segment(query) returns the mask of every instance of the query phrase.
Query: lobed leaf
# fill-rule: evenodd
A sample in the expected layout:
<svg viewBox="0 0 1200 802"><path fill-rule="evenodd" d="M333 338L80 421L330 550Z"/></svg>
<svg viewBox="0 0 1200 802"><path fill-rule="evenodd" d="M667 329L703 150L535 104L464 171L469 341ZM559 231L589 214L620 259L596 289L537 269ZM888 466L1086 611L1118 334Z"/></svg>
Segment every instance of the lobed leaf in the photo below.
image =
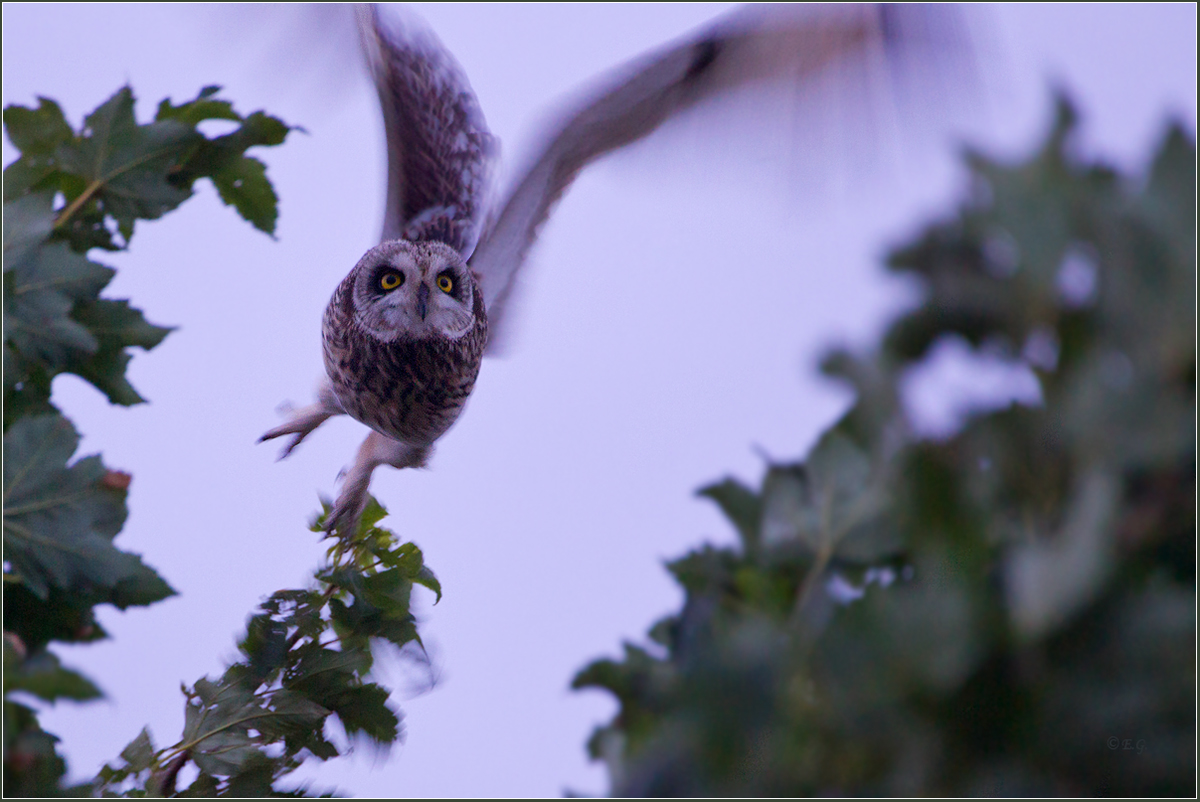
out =
<svg viewBox="0 0 1200 802"><path fill-rule="evenodd" d="M48 702L54 702L60 699L83 701L100 698L104 695L89 679L74 671L63 667L56 655L44 649L36 651L26 656L20 656L7 637L4 644L4 696L14 691L24 691Z"/></svg>
<svg viewBox="0 0 1200 802"><path fill-rule="evenodd" d="M60 416L50 415L18 420L4 435L4 553L16 576L41 599L46 599L52 586L67 590L97 589L115 594L123 591L129 604L164 598L175 593L136 555L120 551L111 543L126 518L125 491L113 488L99 457L88 457L67 465L80 439L69 422Z"/></svg>
<svg viewBox="0 0 1200 802"><path fill-rule="evenodd" d="M137 736L120 752L120 757L125 760L129 770L136 773L150 768L154 759L155 752L150 733L148 728L143 728Z"/></svg>
<svg viewBox="0 0 1200 802"><path fill-rule="evenodd" d="M5 339L23 359L39 361L51 374L59 372L74 357L85 357L99 350L98 338L87 328L69 316L76 301L95 299L116 272L90 261L61 243L52 243L33 251L24 258L6 266L5 319L4 323Z"/></svg>
<svg viewBox="0 0 1200 802"><path fill-rule="evenodd" d="M173 328L154 325L146 321L141 311L130 306L127 301L100 299L76 304L71 314L72 319L84 327L97 341L97 350L86 357L76 356L68 361L63 371L74 373L88 381L104 393L112 403L126 406L145 402L126 378L126 367L132 356L124 349L136 346L148 351L158 345Z"/></svg>
<svg viewBox="0 0 1200 802"><path fill-rule="evenodd" d="M758 546L761 527L762 505L760 496L735 479L727 478L721 482L701 488L696 494L711 499L716 503L735 526L746 548L751 549Z"/></svg>

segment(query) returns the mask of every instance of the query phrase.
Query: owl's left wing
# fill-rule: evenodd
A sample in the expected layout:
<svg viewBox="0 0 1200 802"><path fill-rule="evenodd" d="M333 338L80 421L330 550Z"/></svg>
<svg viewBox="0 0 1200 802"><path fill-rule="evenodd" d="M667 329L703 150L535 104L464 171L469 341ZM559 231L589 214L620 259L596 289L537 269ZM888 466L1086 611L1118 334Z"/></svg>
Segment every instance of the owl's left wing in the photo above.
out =
<svg viewBox="0 0 1200 802"><path fill-rule="evenodd" d="M462 69L432 33L411 19L383 19L373 4L356 8L363 49L379 96L386 129L388 161L387 200L382 239L437 240L447 243L467 258L474 247L480 230L493 160L497 149L495 138L489 133L481 109Z"/></svg>
<svg viewBox="0 0 1200 802"><path fill-rule="evenodd" d="M798 94L834 63L857 69L858 76L881 70L886 78L902 78L907 71L940 72L964 44L952 9L914 5L837 5L816 7L778 6L740 9L692 39L650 55L569 116L515 185L484 233L469 263L480 279L492 332L499 331L516 275L553 205L560 199L580 170L600 156L644 138L672 117L704 101L768 79L793 83ZM824 88L820 91L869 94L862 81L846 80ZM845 98L821 98L819 91L809 102L836 102ZM495 336L489 342L489 352L495 352ZM853 100L870 102L877 98L861 97Z"/></svg>

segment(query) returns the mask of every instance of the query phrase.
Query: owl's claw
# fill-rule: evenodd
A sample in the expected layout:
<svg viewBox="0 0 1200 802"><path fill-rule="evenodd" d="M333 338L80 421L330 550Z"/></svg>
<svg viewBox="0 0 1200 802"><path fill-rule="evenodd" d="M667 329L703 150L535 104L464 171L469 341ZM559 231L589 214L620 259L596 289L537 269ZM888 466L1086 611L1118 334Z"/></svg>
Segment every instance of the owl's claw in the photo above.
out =
<svg viewBox="0 0 1200 802"><path fill-rule="evenodd" d="M361 516L367 501L366 486L359 492L355 492L349 488L344 488L326 519L324 530L329 536L350 537L356 533Z"/></svg>
<svg viewBox="0 0 1200 802"><path fill-rule="evenodd" d="M296 434L291 440L279 453L276 459L277 461L281 461L287 457L305 437L307 433Z"/></svg>
<svg viewBox="0 0 1200 802"><path fill-rule="evenodd" d="M289 434L295 435L279 454L278 460L284 459L313 431L330 417L344 413L338 404L326 382L319 390L317 402L297 410L287 401L279 408L291 417L286 422L270 430L259 438L259 443Z"/></svg>
<svg viewBox="0 0 1200 802"><path fill-rule="evenodd" d="M338 479L345 477L341 490L326 520L325 531L331 535L335 534L342 537L351 537L356 534L360 517L367 504L369 486L372 472L379 463L372 460L364 459L364 451L368 451L365 442L354 464L349 470L344 468L339 474Z"/></svg>
<svg viewBox="0 0 1200 802"><path fill-rule="evenodd" d="M289 434L294 435L277 456L277 460L283 460L314 430L330 416L324 415L316 419L297 417L286 423L267 432L258 439L259 443Z"/></svg>
<svg viewBox="0 0 1200 802"><path fill-rule="evenodd" d="M353 536L357 531L359 520L367 504L370 481L374 469L382 465L390 465L396 468L421 467L432 452L431 446L415 446L400 442L373 431L364 440L360 446L353 465L339 473L339 479L344 478L342 488L326 520L325 531L343 537Z"/></svg>

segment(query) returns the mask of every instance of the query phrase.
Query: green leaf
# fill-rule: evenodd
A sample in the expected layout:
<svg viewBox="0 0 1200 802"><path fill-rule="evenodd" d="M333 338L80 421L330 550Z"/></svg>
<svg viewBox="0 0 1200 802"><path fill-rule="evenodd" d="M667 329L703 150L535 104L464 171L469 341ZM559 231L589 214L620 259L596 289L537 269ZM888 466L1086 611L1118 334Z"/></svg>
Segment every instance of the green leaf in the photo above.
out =
<svg viewBox="0 0 1200 802"><path fill-rule="evenodd" d="M251 673L255 680L261 683L271 677L287 664L288 646L288 627L283 623L272 619L269 615L261 614L252 617L248 623L246 635L239 644L239 649L247 656Z"/></svg>
<svg viewBox="0 0 1200 802"><path fill-rule="evenodd" d="M358 535L364 535L376 527L379 522L389 514L386 509L374 496L369 494L367 502L360 519Z"/></svg>
<svg viewBox="0 0 1200 802"><path fill-rule="evenodd" d="M333 709L348 734L353 735L360 732L375 741L386 744L396 741L400 732L400 719L386 704L389 694L387 690L375 684L347 687L339 697Z"/></svg>
<svg viewBox="0 0 1200 802"><path fill-rule="evenodd" d="M139 772L149 768L153 762L155 751L148 728L143 728L139 734L121 751L120 755L127 763L131 771Z"/></svg>
<svg viewBox="0 0 1200 802"><path fill-rule="evenodd" d="M277 761L257 751L230 778L225 794L234 798L253 798L274 796L273 782L275 777Z"/></svg>
<svg viewBox="0 0 1200 802"><path fill-rule="evenodd" d="M105 214L113 218L126 241L131 237L135 219L156 219L191 196L190 188L181 188L168 180L171 173L204 138L187 125L175 120L163 120L139 126L133 114L134 99L130 87L124 87L84 119L83 136L60 146L57 154L62 169L82 178ZM68 195L68 204L78 199Z"/></svg>
<svg viewBox="0 0 1200 802"><path fill-rule="evenodd" d="M4 795L12 797L52 797L62 793L61 780L66 771L65 761L57 754L56 745L59 739L41 728L33 711L25 706L5 699L4 710L4 737L5 751Z"/></svg>
<svg viewBox="0 0 1200 802"><path fill-rule="evenodd" d="M45 242L53 229L55 214L52 208L54 193L47 191L20 197L4 203L4 256L5 272L24 261L35 248Z"/></svg>
<svg viewBox="0 0 1200 802"><path fill-rule="evenodd" d="M794 540L804 544L810 551L817 552L823 547L826 536L818 500L814 495L810 476L806 468L802 465L772 465L763 482L760 540L765 546L774 546Z"/></svg>
<svg viewBox="0 0 1200 802"><path fill-rule="evenodd" d="M125 372L131 356L125 349L134 345L148 351L158 345L173 328L154 325L146 321L141 311L129 306L127 301L101 299L77 304L71 314L72 319L84 326L98 341L98 349L88 357L77 356L68 362L64 370L80 376L104 392L110 402L126 406L145 402L128 381Z"/></svg>
<svg viewBox="0 0 1200 802"><path fill-rule="evenodd" d="M234 207L243 218L264 233L273 234L278 216L278 198L271 183L266 176L266 166L260 161L251 157L245 157L212 174L211 178L223 202Z"/></svg>
<svg viewBox="0 0 1200 802"><path fill-rule="evenodd" d="M6 259L5 286L5 340L15 353L6 363L6 402L19 403L27 412L47 411L49 379L61 372L71 372L83 377L107 395L112 403L128 405L144 401L128 382L124 371L131 357L124 349L133 345L148 350L158 345L171 329L150 324L128 302L98 299L98 295L115 272L84 257L58 241L25 250L17 233L7 244L15 252L25 251L24 258ZM44 197L36 194L5 206L27 208L38 202L41 223L30 226L34 233L45 233L48 208ZM16 386L44 373L44 379L28 388Z"/></svg>
<svg viewBox="0 0 1200 802"><path fill-rule="evenodd" d="M764 545L776 545L795 540L814 554L825 552L856 560L877 559L895 550L898 545L892 537L878 538L879 529L873 525L885 508L885 497L872 466L871 457L836 429L824 435L803 465L772 466L764 480L761 523L761 538Z"/></svg>
<svg viewBox="0 0 1200 802"><path fill-rule="evenodd" d="M366 672L368 668L368 656L360 651L340 651L324 648L303 655L293 669L289 670L285 684L289 687L300 684L308 684L314 681L327 682L331 676L333 682L344 682L355 676Z"/></svg>
<svg viewBox="0 0 1200 802"><path fill-rule="evenodd" d="M1195 145L1177 122L1170 126L1151 167L1149 178L1143 194L1147 209L1145 219L1163 232L1167 242L1183 246L1182 263L1195 261L1196 185L1195 181L1196 167Z"/></svg>
<svg viewBox="0 0 1200 802"><path fill-rule="evenodd" d="M1112 526L1118 494L1114 477L1099 470L1082 477L1078 488L1072 493L1062 530L1032 542L1019 544L1007 554L1004 574L1010 615L1018 635L1027 639L1045 636L1047 632L1060 628L1097 594L1112 571L1115 554Z"/></svg>
<svg viewBox="0 0 1200 802"><path fill-rule="evenodd" d="M155 120L174 120L179 121L193 128L202 121L213 119L221 119L241 122L242 117L234 111L229 101L214 99L213 95L220 91L220 86L208 86L201 90L197 98L178 105L173 105L168 97L159 102Z"/></svg>
<svg viewBox="0 0 1200 802"><path fill-rule="evenodd" d="M177 106L164 98L153 122L139 126L133 113L134 97L126 86L87 116L80 135L74 135L57 105L43 98L37 110L11 105L4 114L10 138L24 154L5 169L5 202L39 190L62 194L66 202L56 223L55 236L66 239L74 250L83 253L93 246L115 251L127 246L137 219L156 219L189 197L196 178L211 177L225 203L235 206L240 215L264 232L272 234L277 217L277 198L260 161L244 156L247 148L281 144L291 128L281 121L260 111L243 118L229 102L214 97L219 87L205 87L195 99ZM208 139L195 126L213 118L240 123L233 132ZM114 225L124 240L119 245L111 230Z"/></svg>
<svg viewBox="0 0 1200 802"><path fill-rule="evenodd" d="M290 734L306 733L320 728L330 711L307 698L284 689L280 689L271 694L268 714L264 713L256 718L253 726L266 737L274 739Z"/></svg>
<svg viewBox="0 0 1200 802"><path fill-rule="evenodd" d="M192 759L198 768L207 773L216 776L230 776L239 772L245 764L259 753L245 729L219 731L206 735L192 753Z"/></svg>
<svg viewBox="0 0 1200 802"><path fill-rule="evenodd" d="M72 357L95 353L100 347L96 337L84 326L69 317L74 301L95 299L114 274L113 270L90 261L61 243L52 243L36 249L24 259L11 265L6 262L5 338L23 357L45 363L51 372L58 372Z"/></svg>
<svg viewBox="0 0 1200 802"><path fill-rule="evenodd" d="M122 578L103 596L102 600L107 602L122 610L132 606L146 606L176 594L174 589L152 569L144 565L136 555L129 555L137 560L137 567Z"/></svg>
<svg viewBox="0 0 1200 802"><path fill-rule="evenodd" d="M319 707L335 712L350 735L359 731L380 742L389 743L398 737L399 718L385 705L389 694L385 689L373 684L361 684L358 678L370 668L370 657L367 652L355 649L344 649L340 651L323 649L303 655L295 669L288 671L284 679L284 687Z"/></svg>
<svg viewBox="0 0 1200 802"><path fill-rule="evenodd" d="M696 494L713 500L736 527L742 539L744 547L751 550L758 545L761 526L762 504L758 495L735 479L728 478L720 482L700 489Z"/></svg>
<svg viewBox="0 0 1200 802"><path fill-rule="evenodd" d="M39 96L37 109L13 105L6 107L3 116L6 132L14 146L25 155L47 155L53 153L56 147L72 137L73 133L58 104L53 100Z"/></svg>
<svg viewBox="0 0 1200 802"><path fill-rule="evenodd" d="M15 573L39 598L47 598L51 587L84 590L98 588L115 592L123 582L135 597L152 589L150 595L158 599L174 593L138 556L115 549L111 542L126 518L125 490L116 488L98 457L87 457L67 465L80 440L70 423L60 416L49 415L18 420L4 436L4 552Z"/></svg>
<svg viewBox="0 0 1200 802"><path fill-rule="evenodd" d="M72 137L72 132L59 107L53 100L40 97L37 110L10 104L4 111L4 123L10 139L23 155L4 168L5 229L11 224L10 213L7 203L41 187L56 173L58 165L53 155L58 146ZM53 197L54 189L48 193Z"/></svg>
<svg viewBox="0 0 1200 802"><path fill-rule="evenodd" d="M234 207L244 219L265 233L273 234L278 214L278 199L266 175L265 166L258 160L244 155L249 148L257 146L274 146L282 143L291 128L281 121L260 111L243 118L235 112L229 102L212 98L218 87L207 87L196 100L177 106L165 100L160 104L157 120L179 120L193 126L206 119L221 119L241 122L234 132L202 141L175 177L177 184L189 186L198 178L207 177L213 181L223 202Z"/></svg>
<svg viewBox="0 0 1200 802"><path fill-rule="evenodd" d="M323 760L328 760L337 757L340 753L335 745L329 742L318 732L313 731L312 736L304 741L302 748L307 749L317 758Z"/></svg>
<svg viewBox="0 0 1200 802"><path fill-rule="evenodd" d="M57 655L45 650L39 650L24 658L20 657L10 641L6 638L4 644L4 692L6 696L12 691L22 691L30 693L45 701L52 702L62 699L82 701L100 698L104 695L90 680L75 671L62 667Z"/></svg>
<svg viewBox="0 0 1200 802"><path fill-rule="evenodd" d="M53 640L74 643L89 642L105 638L107 634L96 620L93 607L106 599L102 596L63 591L52 587L46 599L40 598L24 584L5 581L3 592L6 631L16 634L30 651L41 648Z"/></svg>
<svg viewBox="0 0 1200 802"><path fill-rule="evenodd" d="M216 776L231 776L258 752L248 732L273 715L243 682L241 675L246 668L235 663L217 683L205 678L198 681L194 687L196 701L190 698L185 707L185 723L182 740L192 751L193 760L201 770Z"/></svg>
<svg viewBox="0 0 1200 802"><path fill-rule="evenodd" d="M442 596L442 591L440 582L436 577L432 570L422 565L418 574L413 580L416 584L420 584L435 593L435 605L439 602Z"/></svg>

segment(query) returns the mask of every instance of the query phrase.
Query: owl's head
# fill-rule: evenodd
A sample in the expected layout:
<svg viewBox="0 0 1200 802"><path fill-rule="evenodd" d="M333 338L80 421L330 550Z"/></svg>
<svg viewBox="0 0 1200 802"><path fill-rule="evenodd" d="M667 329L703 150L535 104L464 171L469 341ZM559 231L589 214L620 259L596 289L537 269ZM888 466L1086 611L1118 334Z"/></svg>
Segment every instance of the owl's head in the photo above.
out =
<svg viewBox="0 0 1200 802"><path fill-rule="evenodd" d="M360 260L350 274L354 322L383 342L389 342L401 338L421 339L436 338L459 339L472 330L476 320L474 299L475 281L459 254L448 245L438 242L411 242L404 240L391 240L372 248Z"/></svg>

